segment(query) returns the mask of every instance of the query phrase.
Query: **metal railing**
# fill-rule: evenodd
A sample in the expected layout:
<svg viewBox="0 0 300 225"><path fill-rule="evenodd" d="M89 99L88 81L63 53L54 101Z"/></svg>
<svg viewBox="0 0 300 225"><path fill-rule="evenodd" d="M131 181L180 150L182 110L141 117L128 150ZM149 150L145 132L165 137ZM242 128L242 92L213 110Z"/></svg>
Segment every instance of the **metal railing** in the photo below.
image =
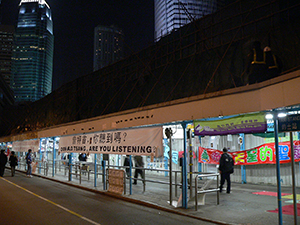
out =
<svg viewBox="0 0 300 225"><path fill-rule="evenodd" d="M47 161L38 161L40 160L36 161L37 163L36 169L37 168L39 172L37 173L42 173L39 171L43 170L45 176L48 176L49 166Z"/></svg>
<svg viewBox="0 0 300 225"><path fill-rule="evenodd" d="M140 169L143 171L144 175L144 179L138 178L134 178L134 173L132 173L132 178L130 178L134 181L142 181L143 183L143 192L147 191L146 190L146 182L156 183L161 184L170 185L170 182L168 181L154 180L150 179L146 179L146 171L165 172L169 173L170 172L169 170L159 169L148 168L136 167L130 167L133 169L131 170ZM178 187L182 187L182 183L181 178L179 182L178 183L178 178L179 176L182 172L179 170L174 171L174 170L171 172L175 174L175 180L173 184L172 182L172 186L175 186L175 197L178 197ZM109 165L108 168L119 168L123 169L130 168L129 166L117 166ZM191 174L196 174L199 172L194 172ZM131 177L126 177L127 180L131 179L129 178ZM106 179L107 181L107 176Z"/></svg>
<svg viewBox="0 0 300 225"><path fill-rule="evenodd" d="M219 203L219 187L218 189L219 181L219 173L213 174L209 174L205 173L207 174L200 174L195 177L195 209L197 212L198 206L198 194L204 194L214 192L218 193L217 194L217 206ZM217 185L216 189L206 189L206 186L205 183L199 192L198 188L198 181L199 177L201 179L205 177L212 177L212 178L216 177L217 179ZM208 185L207 188L209 188Z"/></svg>
<svg viewBox="0 0 300 225"><path fill-rule="evenodd" d="M86 162L76 162L72 164L70 164L68 165L69 175L69 181L71 181L71 175L75 175L77 179L78 175L79 177L79 183L81 184L83 174L87 174L88 176L88 182L90 179L90 174L95 174L94 170L91 169L94 169L94 163ZM75 172L71 172L71 166L73 169L73 167L75 168ZM102 173L98 173L96 174L97 176ZM97 167L98 169L98 164Z"/></svg>

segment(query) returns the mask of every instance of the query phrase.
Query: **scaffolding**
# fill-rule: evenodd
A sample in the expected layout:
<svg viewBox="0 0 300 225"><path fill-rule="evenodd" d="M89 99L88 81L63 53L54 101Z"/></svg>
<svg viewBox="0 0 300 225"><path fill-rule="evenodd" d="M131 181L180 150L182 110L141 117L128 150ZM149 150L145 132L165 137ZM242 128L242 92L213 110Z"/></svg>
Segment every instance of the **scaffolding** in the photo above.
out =
<svg viewBox="0 0 300 225"><path fill-rule="evenodd" d="M263 46L271 46L274 53L280 57L283 63L283 71L289 71L299 69L300 61L300 29L298 25L300 21L299 13L300 9L300 2L293 0L241 0L226 6L215 13L194 21L173 32L169 35L161 38L158 42L124 59L102 69L81 77L64 85L39 101L14 109L9 109L5 111L7 117L11 119L11 115L18 115L19 120L13 119L9 128L2 131L2 135L16 134L28 130L33 130L68 122L80 120L150 105L227 89L245 85L244 79L246 66L246 57L253 41L260 41Z"/></svg>

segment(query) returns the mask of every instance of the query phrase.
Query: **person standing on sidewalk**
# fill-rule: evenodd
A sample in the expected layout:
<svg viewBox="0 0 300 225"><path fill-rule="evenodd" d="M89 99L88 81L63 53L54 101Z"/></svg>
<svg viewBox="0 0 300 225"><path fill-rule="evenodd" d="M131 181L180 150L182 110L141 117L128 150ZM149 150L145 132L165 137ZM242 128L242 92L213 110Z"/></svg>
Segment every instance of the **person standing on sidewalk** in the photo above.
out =
<svg viewBox="0 0 300 225"><path fill-rule="evenodd" d="M9 159L10 164L11 168L11 175L14 176L15 174L15 168L18 164L18 158L16 156L14 151L12 151L10 156Z"/></svg>
<svg viewBox="0 0 300 225"><path fill-rule="evenodd" d="M26 174L28 177L32 177L31 173L32 169L31 165L32 161L32 157L31 154L32 150L30 149L29 149L27 154L26 157L27 170Z"/></svg>
<svg viewBox="0 0 300 225"><path fill-rule="evenodd" d="M125 167L127 177L130 177L130 167L129 169L130 165L130 156L128 155L126 155L124 162L124 166L126 166L126 169ZM132 163L131 161L131 165L134 165Z"/></svg>
<svg viewBox="0 0 300 225"><path fill-rule="evenodd" d="M3 177L5 169L5 166L7 162L7 157L5 153L5 150L1 150L0 157L0 177Z"/></svg>
<svg viewBox="0 0 300 225"><path fill-rule="evenodd" d="M223 148L223 153L220 159L219 166L219 171L221 175L220 190L221 193L226 179L227 185L227 193L229 194L231 190L231 185L230 174L234 172L233 165L234 167L234 162L232 157L229 153L228 155L228 151L226 147Z"/></svg>
<svg viewBox="0 0 300 225"><path fill-rule="evenodd" d="M144 172L142 168L144 167L144 164L142 156L135 156L134 159L135 163L135 167L137 167L139 168L135 169L134 179L135 177L133 184L135 184L136 186L137 182L138 174L140 174L143 180L143 184L144 182Z"/></svg>

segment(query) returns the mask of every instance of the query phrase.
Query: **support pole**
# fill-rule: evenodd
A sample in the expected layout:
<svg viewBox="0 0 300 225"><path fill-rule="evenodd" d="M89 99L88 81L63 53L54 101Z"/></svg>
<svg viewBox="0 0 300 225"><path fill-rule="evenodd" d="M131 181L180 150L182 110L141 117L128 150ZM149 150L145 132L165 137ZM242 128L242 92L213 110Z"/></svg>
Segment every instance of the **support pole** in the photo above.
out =
<svg viewBox="0 0 300 225"><path fill-rule="evenodd" d="M198 172L202 172L202 163L198 162ZM201 136L198 136L200 145L200 147L202 143L201 142ZM197 150L197 162L199 158L199 150Z"/></svg>
<svg viewBox="0 0 300 225"><path fill-rule="evenodd" d="M42 146L42 139L40 139L39 150L39 162L40 160L39 165L38 171L39 169L39 174L41 174L41 170L42 162L41 164L42 156L42 150L41 152Z"/></svg>
<svg viewBox="0 0 300 225"><path fill-rule="evenodd" d="M106 190L106 161L104 160L102 160L102 170L103 178L102 176L103 182L103 190Z"/></svg>
<svg viewBox="0 0 300 225"><path fill-rule="evenodd" d="M192 134L190 129L188 129L188 135L189 151L189 169L190 191L190 198L194 197L193 196L193 173L192 175L193 169L193 160L192 143Z"/></svg>
<svg viewBox="0 0 300 225"><path fill-rule="evenodd" d="M165 133L167 137L169 140L169 197L170 205L172 205L172 134L173 136L172 129L170 128L166 128L165 131Z"/></svg>
<svg viewBox="0 0 300 225"><path fill-rule="evenodd" d="M280 174L280 166L279 151L278 134L278 121L277 114L272 116L274 116L274 123L275 141L275 146L276 162L276 166L277 184L277 188L278 210L278 219L279 225L282 225L283 220L282 219L282 204L281 191Z"/></svg>
<svg viewBox="0 0 300 225"><path fill-rule="evenodd" d="M297 225L297 205L296 190L295 173L295 164L294 153L293 138L293 134L294 133L290 132L290 138L291 154L291 161L292 177L293 193L293 198L294 214L294 225Z"/></svg>
<svg viewBox="0 0 300 225"><path fill-rule="evenodd" d="M133 167L132 162L132 157L130 154L129 158L130 162L129 168L130 166L130 172L129 170L130 174L129 172L130 178L129 179L130 191L130 195L132 195L132 165Z"/></svg>
<svg viewBox="0 0 300 225"><path fill-rule="evenodd" d="M97 155L95 152L94 157L94 187L97 187Z"/></svg>
<svg viewBox="0 0 300 225"><path fill-rule="evenodd" d="M183 157L182 174L182 207L187 209L188 207L188 192L187 173L187 158L186 154L187 144L186 124L187 123L182 123L184 138L184 142Z"/></svg>
<svg viewBox="0 0 300 225"><path fill-rule="evenodd" d="M18 162L22 161L20 159L20 152L17 152L18 158ZM19 162L17 168L19 169L20 168L20 164Z"/></svg>
<svg viewBox="0 0 300 225"><path fill-rule="evenodd" d="M47 144L47 138L45 138L45 147L44 145L45 153L45 157L47 160L46 160L48 164L48 158Z"/></svg>
<svg viewBox="0 0 300 225"><path fill-rule="evenodd" d="M53 159L52 172L52 177L56 176L55 175L55 161L56 157L55 142L55 138L53 138L53 153L52 151L53 155Z"/></svg>
<svg viewBox="0 0 300 225"><path fill-rule="evenodd" d="M70 153L69 156L69 181L72 181L72 161L73 153Z"/></svg>
<svg viewBox="0 0 300 225"><path fill-rule="evenodd" d="M242 184L246 184L247 183L246 176L246 167L247 166L243 165L241 167L241 178ZM245 135L244 133L240 133L239 135L242 139L242 143L240 149L242 151L246 150L245 149L245 143L244 138L245 140Z"/></svg>

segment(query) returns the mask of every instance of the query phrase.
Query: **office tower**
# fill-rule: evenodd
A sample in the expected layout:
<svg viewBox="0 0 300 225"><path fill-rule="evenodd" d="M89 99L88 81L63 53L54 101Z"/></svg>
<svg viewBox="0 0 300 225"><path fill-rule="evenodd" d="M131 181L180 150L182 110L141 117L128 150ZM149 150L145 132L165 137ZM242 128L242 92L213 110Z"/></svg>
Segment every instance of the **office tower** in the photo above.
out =
<svg viewBox="0 0 300 225"><path fill-rule="evenodd" d="M98 70L123 58L123 54L124 54L123 50L124 36L122 30L114 26L106 27L108 26L102 26L100 25L94 28L94 58L93 69L94 71Z"/></svg>
<svg viewBox="0 0 300 225"><path fill-rule="evenodd" d="M11 85L14 92L15 100L17 102L30 101L35 101L43 97L51 92L52 88L53 53L54 44L53 27L51 11L49 6L45 0L21 0L19 7L19 12L17 25L15 33L15 40L13 54L12 72Z"/></svg>
<svg viewBox="0 0 300 225"><path fill-rule="evenodd" d="M10 85L11 74L12 60L13 39L14 31L14 27L9 25L0 25L0 73L3 78L7 84L8 85Z"/></svg>
<svg viewBox="0 0 300 225"><path fill-rule="evenodd" d="M157 41L162 37L177 29L186 24L193 22L193 19L198 19L204 16L212 13L216 11L223 4L223 0L154 0L155 8L155 32L154 36L156 41Z"/></svg>

